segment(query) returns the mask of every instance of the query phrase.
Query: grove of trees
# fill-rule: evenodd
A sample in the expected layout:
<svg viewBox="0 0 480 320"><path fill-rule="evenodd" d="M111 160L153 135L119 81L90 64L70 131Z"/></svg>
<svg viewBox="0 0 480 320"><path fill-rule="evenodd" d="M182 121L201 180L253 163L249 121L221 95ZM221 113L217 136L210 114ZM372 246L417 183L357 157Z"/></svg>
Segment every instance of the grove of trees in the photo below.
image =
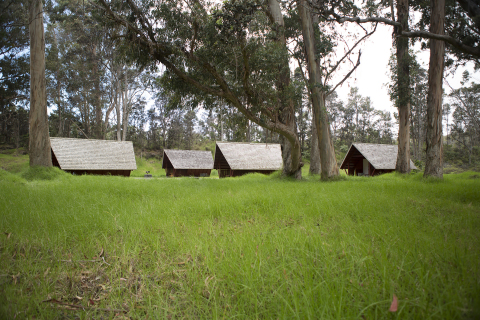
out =
<svg viewBox="0 0 480 320"><path fill-rule="evenodd" d="M284 163L283 174L300 179L304 159L310 160L310 173L321 174L322 180L338 176L338 163L352 142L398 143L397 172L410 172L410 158L425 165L425 176L443 177L443 160L473 167L479 162L480 132L478 117L480 87L466 73L461 88L453 88L449 97L444 97L443 81L445 68L452 72L460 65L471 62L480 68L480 5L470 0L425 1L421 0L370 1L360 6L354 1L325 1L229 0L221 3L196 0L155 1L137 0L98 0L94 1L62 0L42 2L38 0L9 0L1 2L0 105L0 144L29 147L31 165L51 165L48 136L104 139L131 140L141 150L161 151L165 148L208 148L209 143L216 140L272 142L281 143ZM335 90L351 75L361 62L361 45L376 29L379 23L394 26L393 43L395 50L390 62L391 81L388 85L389 94L398 111L394 115L374 108L370 98L362 96L357 87L352 87L347 97L338 97ZM417 60L411 45L417 41L430 51L430 65L427 71ZM354 38L344 37L334 31L350 21L360 25L365 33ZM331 81L340 70L343 74L338 82ZM420 19L411 20L414 10Z"/></svg>

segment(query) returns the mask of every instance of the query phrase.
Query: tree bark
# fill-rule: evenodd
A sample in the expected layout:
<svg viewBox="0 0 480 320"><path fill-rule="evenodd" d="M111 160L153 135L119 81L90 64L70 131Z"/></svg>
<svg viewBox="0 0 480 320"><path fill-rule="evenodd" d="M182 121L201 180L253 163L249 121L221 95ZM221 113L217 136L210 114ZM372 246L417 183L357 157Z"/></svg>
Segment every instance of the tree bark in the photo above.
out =
<svg viewBox="0 0 480 320"><path fill-rule="evenodd" d="M281 134L281 138L283 165L283 175L288 176L292 176L296 179L301 179L302 175L301 168L304 166L301 158L301 146L298 137L295 116L294 100L290 98L286 98L280 100L279 113L278 119L287 127L282 132L276 131ZM284 30L284 22L283 17L279 3L277 0L269 0L268 3L271 18L277 27L277 38L274 40L286 49L287 45ZM290 81L290 71L288 68L284 68L280 73L277 83L278 90L282 92L289 89ZM284 62L288 65L288 61Z"/></svg>
<svg viewBox="0 0 480 320"><path fill-rule="evenodd" d="M50 139L49 134L46 91L45 64L45 45L43 19L43 8L41 0L33 0L30 4L29 20L30 22L29 28L30 44L30 101L29 124L29 158L30 166L39 166L52 167Z"/></svg>
<svg viewBox="0 0 480 320"><path fill-rule="evenodd" d="M115 83L115 98L114 96L115 102L114 100L116 110L117 130L117 141L122 141L121 134L121 108L120 103L122 103L122 99L123 95L120 86L120 82L118 79L118 71L117 73L117 77Z"/></svg>
<svg viewBox="0 0 480 320"><path fill-rule="evenodd" d="M310 160L310 164L309 173L312 174L321 174L321 163L319 147L318 140L318 135L315 124L315 121L312 121L311 143Z"/></svg>
<svg viewBox="0 0 480 320"><path fill-rule="evenodd" d="M63 121L64 123L63 116L63 108L61 100L61 82L59 74L59 70L57 68L56 72L57 84L57 94L56 92L57 97L58 115L59 119L59 123L58 136L61 137L63 136Z"/></svg>
<svg viewBox="0 0 480 320"><path fill-rule="evenodd" d="M122 135L122 141L126 141L127 132L128 126L128 84L127 75L128 69L126 69L125 71L124 86L125 84L124 91L123 107L122 122L123 126Z"/></svg>
<svg viewBox="0 0 480 320"><path fill-rule="evenodd" d="M325 93L321 88L322 84L321 77L321 70L318 62L315 58L315 41L311 13L307 8L307 2L304 0L297 0L297 6L302 26L302 31L306 54L309 77L309 89L311 93L313 116L317 132L321 163L321 179L326 180L335 177L339 175L339 170L336 161L333 143L331 135L325 103Z"/></svg>
<svg viewBox="0 0 480 320"><path fill-rule="evenodd" d="M92 48L92 52L93 62L92 71L94 83L94 93L95 123L95 136L98 140L102 138L102 133L103 129L102 118L103 115L101 103L100 86L100 76L98 71L97 52L97 47L95 43Z"/></svg>
<svg viewBox="0 0 480 320"><path fill-rule="evenodd" d="M58 136L61 137L63 136L63 109L61 99L61 85L60 72L60 68L59 55L57 50L57 55L56 60L57 64L55 72L56 84L56 102L58 110ZM58 42L57 35L55 27L53 30L54 40L55 45L58 49Z"/></svg>
<svg viewBox="0 0 480 320"><path fill-rule="evenodd" d="M398 95L397 99L398 103L399 120L398 149L396 165L396 171L400 173L409 173L411 169L410 166L410 86L409 88L410 81L408 43L408 38L401 37L396 39L397 76ZM397 20L401 25L398 31L408 31L408 0L397 0Z"/></svg>
<svg viewBox="0 0 480 320"><path fill-rule="evenodd" d="M442 131L442 93L445 45L443 41L430 39L430 53L429 76L428 78L429 86L427 98L427 122L426 145L426 161L424 177L432 176L438 178L443 178L443 154ZM431 11L432 9L431 19L430 32L442 35L444 34L445 6L445 0L431 0Z"/></svg>

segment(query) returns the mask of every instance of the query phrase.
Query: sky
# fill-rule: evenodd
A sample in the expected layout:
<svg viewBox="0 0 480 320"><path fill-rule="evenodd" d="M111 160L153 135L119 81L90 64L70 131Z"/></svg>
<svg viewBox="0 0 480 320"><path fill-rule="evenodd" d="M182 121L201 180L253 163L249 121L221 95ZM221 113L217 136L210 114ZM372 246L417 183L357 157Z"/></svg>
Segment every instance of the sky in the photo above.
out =
<svg viewBox="0 0 480 320"><path fill-rule="evenodd" d="M391 112L397 112L389 98L387 84L390 80L388 61L392 52L392 35L393 27L379 24L376 32L365 41L361 47L362 53L360 66L356 70L344 84L336 90L340 100L346 102L350 87L355 86L359 88L359 94L365 97L370 97L374 108ZM446 80L455 90L461 86L460 82L462 78L463 71L468 70L473 77L473 82L480 82L480 72L474 73L473 63L469 63L466 67L459 67L454 75L446 75L443 85L446 94L450 94L451 90L445 81ZM413 49L417 54L417 59L427 71L429 62L429 50L421 51L418 43ZM336 80L341 79L340 75Z"/></svg>

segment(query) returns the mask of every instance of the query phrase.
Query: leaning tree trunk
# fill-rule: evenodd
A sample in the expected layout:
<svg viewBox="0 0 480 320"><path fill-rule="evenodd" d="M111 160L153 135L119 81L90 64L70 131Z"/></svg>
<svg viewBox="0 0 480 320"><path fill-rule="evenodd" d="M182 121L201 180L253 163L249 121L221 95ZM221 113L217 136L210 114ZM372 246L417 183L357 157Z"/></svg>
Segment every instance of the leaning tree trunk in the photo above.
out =
<svg viewBox="0 0 480 320"><path fill-rule="evenodd" d="M309 173L312 174L320 174L321 172L321 163L319 147L318 140L318 135L315 124L315 121L312 121L311 143L310 160L310 164Z"/></svg>
<svg viewBox="0 0 480 320"><path fill-rule="evenodd" d="M410 81L408 49L408 43L409 39L405 37L396 38L397 77L398 95L397 99L398 103L399 120L398 149L396 165L396 171L402 173L409 173L411 169L410 166L410 89L409 85ZM397 15L398 21L401 25L401 30L408 31L408 0L397 0Z"/></svg>
<svg viewBox="0 0 480 320"><path fill-rule="evenodd" d="M302 31L306 53L309 78L309 83L311 94L313 114L313 119L317 130L319 147L321 162L321 179L325 180L339 175L339 170L336 161L333 143L331 135L325 103L325 94L321 88L321 71L318 62L315 58L315 41L311 13L307 8L308 3L304 0L297 0L297 6L302 26Z"/></svg>
<svg viewBox="0 0 480 320"><path fill-rule="evenodd" d="M30 101L29 124L29 152L30 166L43 166L48 167L52 166L51 150L49 134L46 92L45 63L45 45L43 19L43 8L41 0L33 0L30 5L29 19L30 21L29 29L30 41Z"/></svg>
<svg viewBox="0 0 480 320"><path fill-rule="evenodd" d="M430 176L438 178L443 178L443 154L442 131L442 91L444 64L444 59L445 45L443 41L430 39L430 54L429 75L428 79L429 85L427 99L427 114L426 153L426 161L424 177ZM432 33L443 35L444 31L445 7L445 0L431 0L431 7L432 12L430 20L431 20L430 31Z"/></svg>

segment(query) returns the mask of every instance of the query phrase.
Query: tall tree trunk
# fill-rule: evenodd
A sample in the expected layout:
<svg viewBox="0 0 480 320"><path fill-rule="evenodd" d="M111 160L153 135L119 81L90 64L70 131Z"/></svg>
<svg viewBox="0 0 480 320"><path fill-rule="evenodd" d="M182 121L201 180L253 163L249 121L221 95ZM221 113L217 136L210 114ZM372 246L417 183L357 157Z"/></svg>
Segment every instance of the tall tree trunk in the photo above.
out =
<svg viewBox="0 0 480 320"><path fill-rule="evenodd" d="M43 19L43 8L41 0L33 0L30 4L29 20L30 22L29 28L30 44L30 101L29 124L29 158L30 166L43 166L48 167L52 166L51 151L48 122L46 90L45 65L45 45Z"/></svg>
<svg viewBox="0 0 480 320"><path fill-rule="evenodd" d="M298 136L295 118L295 107L293 99L289 98L282 98L280 104L278 117L281 123L285 124L287 131L282 132L280 141L282 146L283 170L283 175L295 177L297 179L301 179L301 169L303 165L301 158L301 148ZM268 0L269 13L271 17L271 22L275 23L277 27L277 36L275 40L279 45L286 49L287 45L284 30L284 22L283 17L279 3L277 0ZM276 84L279 91L283 93L286 89L287 91L290 84L290 72L289 68L284 68L280 71L279 78ZM288 61L284 62L288 65Z"/></svg>
<svg viewBox="0 0 480 320"><path fill-rule="evenodd" d="M116 85L114 70L113 61L111 63L111 74L110 81L111 85L110 92L111 93L110 98L110 105L106 111L105 116L103 127L103 134L102 139L106 140L106 136L109 125L109 120L111 112L116 108L117 98L115 85Z"/></svg>
<svg viewBox="0 0 480 320"><path fill-rule="evenodd" d="M101 103L100 86L100 76L98 71L97 52L97 46L95 43L92 48L93 64L92 71L94 83L94 97L95 119L95 137L101 140L102 136L102 128L103 130L102 117L103 115Z"/></svg>
<svg viewBox="0 0 480 320"><path fill-rule="evenodd" d="M411 169L410 166L410 89L409 85L410 81L408 43L409 39L405 37L396 38L397 76L398 95L397 99L398 103L399 119L398 148L396 167L396 171L402 173L409 173ZM408 31L408 0L397 0L397 20L401 25L401 29L404 31Z"/></svg>
<svg viewBox="0 0 480 320"><path fill-rule="evenodd" d="M321 72L319 63L315 58L315 41L311 13L307 8L308 4L305 0L297 0L297 7L302 25L302 31L306 53L309 78L309 85L311 92L313 115L313 120L315 124L318 136L318 141L321 163L321 177L323 181L339 175L339 170L336 161L333 143L331 136L330 128L325 103L325 94L321 89L322 82L321 77Z"/></svg>
<svg viewBox="0 0 480 320"><path fill-rule="evenodd" d="M56 102L58 110L58 136L61 137L63 136L63 107L61 101L61 87L60 70L60 65L58 51L57 52L57 56L56 58L57 64L55 72L56 84ZM58 42L56 30L54 27L53 31L55 47L59 48L58 47Z"/></svg>
<svg viewBox="0 0 480 320"><path fill-rule="evenodd" d="M286 135L284 134L280 135L280 141L282 149L283 167L283 175L288 176L292 176L296 179L301 179L302 175L301 170L303 163L301 160L301 154L300 143L297 135L296 134L297 130L296 125L295 118L292 104L291 108L288 107L283 109L283 111L279 117L281 122L285 124L288 128L290 134Z"/></svg>
<svg viewBox="0 0 480 320"><path fill-rule="evenodd" d="M20 146L20 113L18 112L16 113L15 126L15 149L17 149L17 153Z"/></svg>
<svg viewBox="0 0 480 320"><path fill-rule="evenodd" d="M120 103L124 102L123 101L123 95L122 91L120 87L120 82L117 77L116 83L115 86L115 106L116 110L117 130L117 141L122 141L121 134L121 107ZM118 72L117 75L118 77Z"/></svg>
<svg viewBox="0 0 480 320"><path fill-rule="evenodd" d="M444 64L444 59L445 45L443 41L430 39L430 59L428 80L429 84L427 99L427 108L426 161L424 177L432 176L438 178L443 178L443 154L442 131L442 92ZM431 7L432 12L430 20L431 22L430 28L430 32L442 35L444 34L445 6L445 0L431 0Z"/></svg>
<svg viewBox="0 0 480 320"><path fill-rule="evenodd" d="M311 143L310 160L310 164L309 173L312 174L320 174L321 172L321 163L319 146L318 141L318 135L317 130L315 125L315 121L312 121Z"/></svg>
<svg viewBox="0 0 480 320"><path fill-rule="evenodd" d="M59 70L57 68L56 72L57 84L56 93L58 112L59 124L58 132L58 136L61 137L63 136L63 121L64 123L63 116L63 108L61 100L61 82L59 74Z"/></svg>
<svg viewBox="0 0 480 320"><path fill-rule="evenodd" d="M223 118L223 106L221 106L220 109L220 141L224 142L223 141L224 135Z"/></svg>
<svg viewBox="0 0 480 320"><path fill-rule="evenodd" d="M124 81L125 81L124 85L125 85L124 91L123 110L123 117L122 122L123 126L122 139L123 141L127 141L126 140L128 125L128 98L128 81L127 74L128 70L126 68L125 72L125 76Z"/></svg>

